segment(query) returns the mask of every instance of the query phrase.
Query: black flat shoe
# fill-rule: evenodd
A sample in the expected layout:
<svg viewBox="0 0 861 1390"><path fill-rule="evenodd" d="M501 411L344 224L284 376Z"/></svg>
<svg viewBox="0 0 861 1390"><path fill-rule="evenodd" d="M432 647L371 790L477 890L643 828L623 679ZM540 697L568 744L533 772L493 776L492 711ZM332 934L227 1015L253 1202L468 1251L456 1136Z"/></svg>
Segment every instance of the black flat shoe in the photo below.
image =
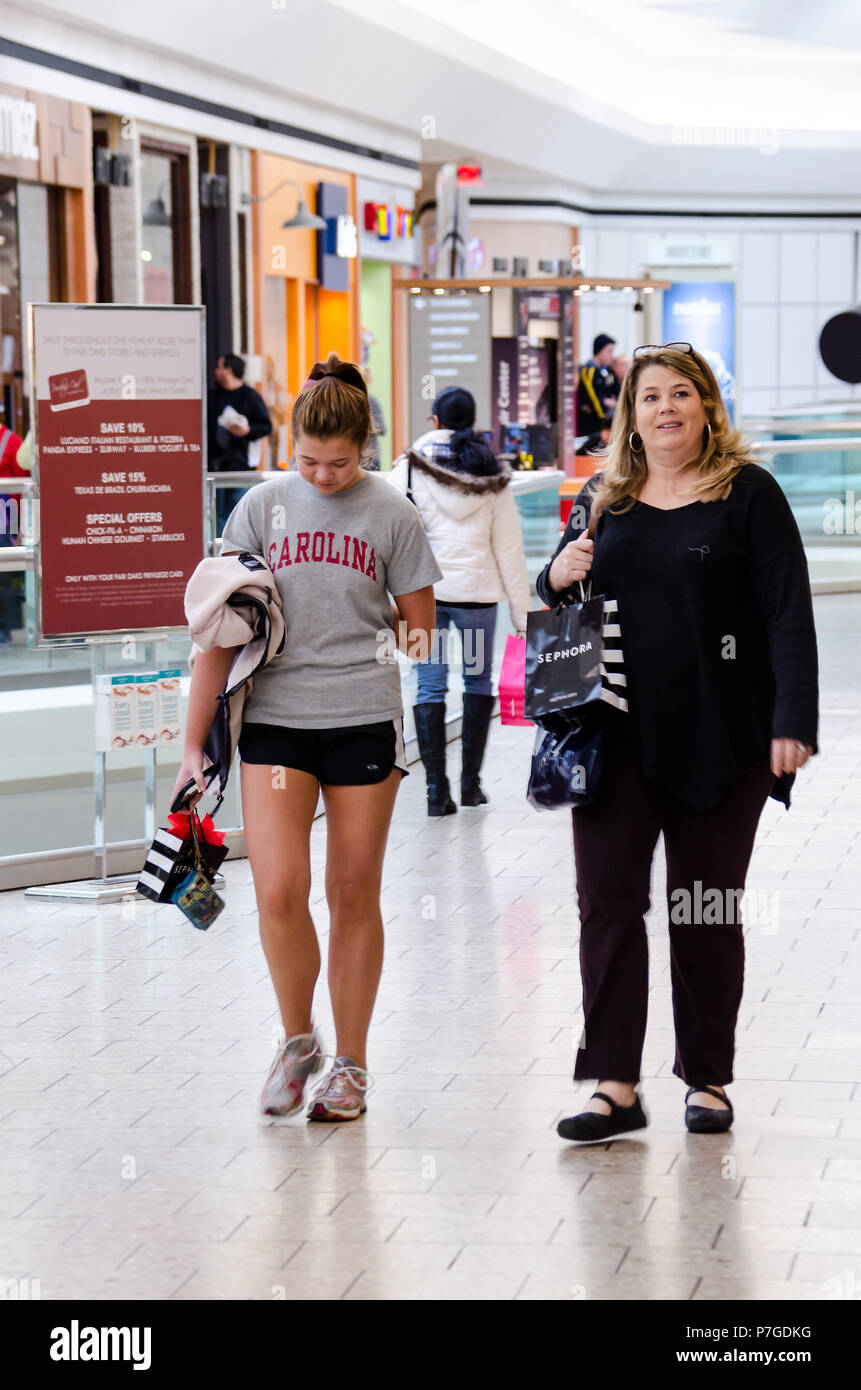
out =
<svg viewBox="0 0 861 1390"><path fill-rule="evenodd" d="M691 1095L698 1092L705 1092L724 1102L728 1109L716 1109L695 1105L686 1104L685 1123L689 1133L722 1133L729 1130L733 1122L734 1114L731 1102L720 1090L708 1085L690 1086L685 1097L686 1103Z"/></svg>
<svg viewBox="0 0 861 1390"><path fill-rule="evenodd" d="M596 1091L592 1097L604 1100L612 1108L609 1115L587 1112L561 1119L557 1127L557 1132L562 1138L575 1141L598 1141L611 1138L618 1134L644 1128L649 1123L639 1097L629 1106L620 1105L604 1092Z"/></svg>

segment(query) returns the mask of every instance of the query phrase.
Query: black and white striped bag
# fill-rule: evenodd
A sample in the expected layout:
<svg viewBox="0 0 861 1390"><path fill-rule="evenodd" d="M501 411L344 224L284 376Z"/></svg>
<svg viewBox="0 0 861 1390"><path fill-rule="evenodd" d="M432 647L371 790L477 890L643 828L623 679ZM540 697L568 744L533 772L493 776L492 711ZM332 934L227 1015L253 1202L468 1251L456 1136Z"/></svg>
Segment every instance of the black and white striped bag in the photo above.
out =
<svg viewBox="0 0 861 1390"><path fill-rule="evenodd" d="M627 680L624 670L624 660L621 644L621 629L619 623L617 600L605 597L603 602L602 649L600 672L602 679L601 700L624 712L628 712L628 703L626 695Z"/></svg>
<svg viewBox="0 0 861 1390"><path fill-rule="evenodd" d="M180 838L167 829L158 828L138 880L136 891L156 902L169 902L173 891L183 876L189 872L194 865L194 848L191 840Z"/></svg>

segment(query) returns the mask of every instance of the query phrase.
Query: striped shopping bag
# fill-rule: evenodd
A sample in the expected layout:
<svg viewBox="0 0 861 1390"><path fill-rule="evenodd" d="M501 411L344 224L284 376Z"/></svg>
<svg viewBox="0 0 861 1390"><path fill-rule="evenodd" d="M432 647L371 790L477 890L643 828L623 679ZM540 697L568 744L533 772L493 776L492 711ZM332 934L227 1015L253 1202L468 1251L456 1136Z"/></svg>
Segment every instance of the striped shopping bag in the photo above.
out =
<svg viewBox="0 0 861 1390"><path fill-rule="evenodd" d="M169 902L174 890L182 879L194 866L194 845L190 839L183 839L163 828L158 828L137 882L136 891L156 902Z"/></svg>
<svg viewBox="0 0 861 1390"><path fill-rule="evenodd" d="M624 668L624 660L621 644L621 629L619 624L617 600L604 597L603 602L602 649L600 669L602 679L601 700L624 712L628 712L628 701L625 693L627 684Z"/></svg>

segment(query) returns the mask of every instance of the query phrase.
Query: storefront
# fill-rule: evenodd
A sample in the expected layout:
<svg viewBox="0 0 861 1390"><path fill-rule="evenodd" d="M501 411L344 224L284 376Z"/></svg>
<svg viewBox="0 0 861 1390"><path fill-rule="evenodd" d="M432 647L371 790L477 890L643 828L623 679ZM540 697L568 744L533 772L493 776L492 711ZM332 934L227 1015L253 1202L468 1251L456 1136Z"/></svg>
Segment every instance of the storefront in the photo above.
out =
<svg viewBox="0 0 861 1390"><path fill-rule="evenodd" d="M159 305L199 303L200 253L197 243L198 213L197 183L198 168L197 141L186 134L101 111L93 111L94 178L93 205L97 255L97 302Z"/></svg>
<svg viewBox="0 0 861 1390"><path fill-rule="evenodd" d="M251 153L251 192L256 340L260 378L253 382L265 400L273 422L271 466L285 466L290 457L289 412L314 363L334 350L344 359L359 361L359 287L355 181L353 175L261 152ZM314 224L318 216L328 224L323 231Z"/></svg>
<svg viewBox="0 0 861 1390"><path fill-rule="evenodd" d="M372 400L377 402L383 430L376 441L380 466L387 469L392 459L393 367L392 320L392 275L407 273L417 263L418 241L415 232L413 209L414 193L410 187L359 178L357 183L360 271L361 362L367 378Z"/></svg>
<svg viewBox="0 0 861 1390"><path fill-rule="evenodd" d="M72 302L92 299L95 278L89 202L91 149L90 114L86 106L0 83L0 354L0 379L2 383L2 422L23 437L30 427L28 392L29 368L26 349L26 304L36 301Z"/></svg>

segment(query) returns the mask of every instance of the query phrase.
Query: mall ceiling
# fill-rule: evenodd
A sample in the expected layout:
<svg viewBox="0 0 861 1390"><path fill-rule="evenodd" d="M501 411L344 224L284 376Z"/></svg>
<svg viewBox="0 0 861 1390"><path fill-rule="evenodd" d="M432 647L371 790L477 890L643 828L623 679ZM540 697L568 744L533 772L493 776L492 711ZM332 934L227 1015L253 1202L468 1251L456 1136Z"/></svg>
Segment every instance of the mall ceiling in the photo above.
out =
<svg viewBox="0 0 861 1390"><path fill-rule="evenodd" d="M197 68L196 92L207 94L199 70L211 75L215 93L228 84L233 103L242 90L249 108L261 112L287 96L316 108L320 129L341 135L356 112L391 150L434 165L449 157L475 159L485 166L484 192L571 200L598 208L780 208L823 212L861 209L861 7L858 0L628 0L412 0L147 0L147 5L118 5L115 0L45 0L24 10L1 2L0 29L7 34L44 32L46 49L63 34L63 52L87 61L92 34L122 74L179 85L183 66Z"/></svg>

